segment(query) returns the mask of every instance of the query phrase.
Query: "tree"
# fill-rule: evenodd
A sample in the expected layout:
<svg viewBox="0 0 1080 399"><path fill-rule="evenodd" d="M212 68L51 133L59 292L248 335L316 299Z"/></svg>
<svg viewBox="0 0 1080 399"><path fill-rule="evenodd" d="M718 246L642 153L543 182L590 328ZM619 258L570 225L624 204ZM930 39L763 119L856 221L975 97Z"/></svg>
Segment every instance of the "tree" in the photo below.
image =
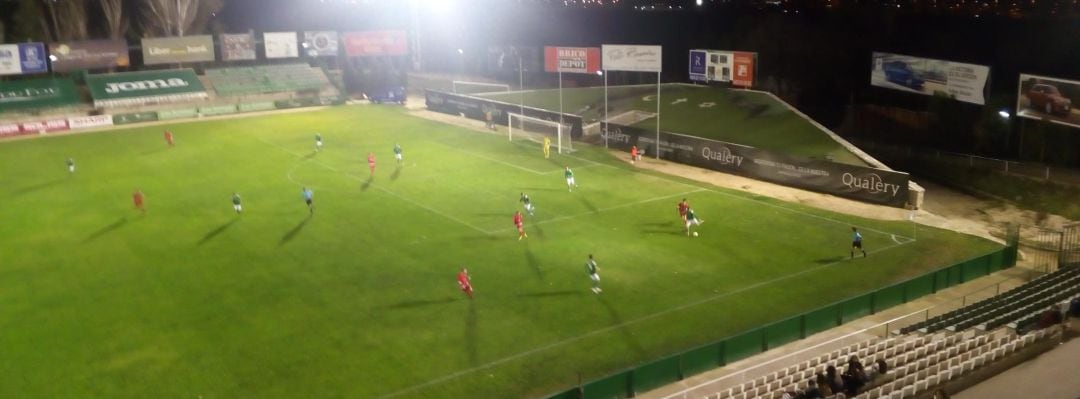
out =
<svg viewBox="0 0 1080 399"><path fill-rule="evenodd" d="M49 39L59 41L84 40L88 38L87 21L87 13L86 2L83 0L41 0L45 5L47 13L45 18Z"/></svg>
<svg viewBox="0 0 1080 399"><path fill-rule="evenodd" d="M140 8L142 30L145 35L170 36L183 36L187 34L205 32L207 26L212 18L224 5L224 0L144 0Z"/></svg>
<svg viewBox="0 0 1080 399"><path fill-rule="evenodd" d="M12 19L14 21L12 42L30 40L39 41L43 40L52 41L42 12L40 3L36 0L20 0Z"/></svg>
<svg viewBox="0 0 1080 399"><path fill-rule="evenodd" d="M100 7L106 23L106 34L111 39L120 39L126 34L128 27L127 15L124 12L124 0L100 0Z"/></svg>

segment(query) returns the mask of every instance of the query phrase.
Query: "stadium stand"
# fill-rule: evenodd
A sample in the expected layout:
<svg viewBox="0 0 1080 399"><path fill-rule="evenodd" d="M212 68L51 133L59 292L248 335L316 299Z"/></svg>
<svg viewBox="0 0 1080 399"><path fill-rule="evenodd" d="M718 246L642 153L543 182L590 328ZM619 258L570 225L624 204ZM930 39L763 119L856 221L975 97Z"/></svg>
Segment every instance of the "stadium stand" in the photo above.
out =
<svg viewBox="0 0 1080 399"><path fill-rule="evenodd" d="M926 336L915 337L905 336L882 339L874 338L832 351L742 384L707 396L706 399L744 399L781 398L785 392L799 392L808 388L808 382L819 373L824 374L829 366L844 369L850 356L865 360L867 370L880 358L889 366L887 373L873 376L853 398L911 398L930 391L942 385L966 376L1002 361L1011 355L1038 342L1048 342L1055 338L1056 330L1044 329L1025 335L1017 335L1005 331L989 334L949 334L936 337ZM845 398L845 394L836 392L828 398Z"/></svg>
<svg viewBox="0 0 1080 399"><path fill-rule="evenodd" d="M940 315L901 329L901 333L908 333L917 331L921 333L932 333L942 330L959 331L974 327L983 330L992 330L1001 326L1009 325L1013 328L1027 328L1036 322L1040 313L1050 305L1067 301L1080 295L1080 267L1063 267L1052 273L1046 274L1018 287L1004 293L953 311Z"/></svg>
<svg viewBox="0 0 1080 399"><path fill-rule="evenodd" d="M328 79L321 69L311 67L306 64L285 64L279 65L248 66L213 69L206 70L205 74L211 83L218 96L241 96L271 93L309 91L317 91L331 85Z"/></svg>
<svg viewBox="0 0 1080 399"><path fill-rule="evenodd" d="M12 114L17 113L36 114L46 110L79 107L82 103L79 92L73 80L69 78L61 78L51 77L45 78L0 81L0 111Z"/></svg>

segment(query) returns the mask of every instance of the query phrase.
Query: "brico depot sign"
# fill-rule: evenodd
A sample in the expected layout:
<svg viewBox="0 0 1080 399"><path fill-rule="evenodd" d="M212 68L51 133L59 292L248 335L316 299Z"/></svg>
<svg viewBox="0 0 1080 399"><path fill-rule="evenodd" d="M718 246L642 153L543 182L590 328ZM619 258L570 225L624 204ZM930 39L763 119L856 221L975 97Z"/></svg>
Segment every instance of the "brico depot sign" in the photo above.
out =
<svg viewBox="0 0 1080 399"><path fill-rule="evenodd" d="M601 70L601 49L593 47L592 48L580 47L565 47L545 46L545 72L552 72L594 74Z"/></svg>

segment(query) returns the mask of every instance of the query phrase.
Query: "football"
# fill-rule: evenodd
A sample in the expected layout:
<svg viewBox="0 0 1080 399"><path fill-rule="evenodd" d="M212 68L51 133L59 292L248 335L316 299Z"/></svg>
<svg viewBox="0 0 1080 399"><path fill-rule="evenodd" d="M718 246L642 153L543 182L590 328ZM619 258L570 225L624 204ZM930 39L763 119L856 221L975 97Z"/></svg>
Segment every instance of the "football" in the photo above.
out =
<svg viewBox="0 0 1080 399"><path fill-rule="evenodd" d="M693 236L695 237L699 236L699 233L697 232L693 232Z"/></svg>

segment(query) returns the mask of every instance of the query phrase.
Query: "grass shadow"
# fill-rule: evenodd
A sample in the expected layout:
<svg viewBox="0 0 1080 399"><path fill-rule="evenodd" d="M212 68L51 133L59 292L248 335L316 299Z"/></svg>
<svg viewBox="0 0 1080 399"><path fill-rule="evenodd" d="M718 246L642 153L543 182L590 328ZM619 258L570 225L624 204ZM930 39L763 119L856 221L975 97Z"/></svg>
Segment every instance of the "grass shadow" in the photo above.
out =
<svg viewBox="0 0 1080 399"><path fill-rule="evenodd" d="M600 212L598 208L590 201L584 196L580 195L576 197L584 204L586 208L588 208L590 212L596 214Z"/></svg>
<svg viewBox="0 0 1080 399"><path fill-rule="evenodd" d="M830 264L838 262L845 260L849 258L848 256L835 256L837 257L824 258L815 260L814 262L818 264Z"/></svg>
<svg viewBox="0 0 1080 399"><path fill-rule="evenodd" d="M478 319L474 301L470 300L468 312L465 323L465 332L466 350L468 354L469 364L473 366L477 366L479 362L478 356L477 333L477 321Z"/></svg>
<svg viewBox="0 0 1080 399"><path fill-rule="evenodd" d="M612 326L620 332L627 346L637 354L640 361L646 359L646 352L639 342L624 324L624 322L619 314L602 295L599 298L599 302L603 304L608 313L612 323Z"/></svg>
<svg viewBox="0 0 1080 399"><path fill-rule="evenodd" d="M524 256L528 264L533 270L539 279L544 280L544 275L543 270L541 269L539 261L528 246L525 246Z"/></svg>
<svg viewBox="0 0 1080 399"><path fill-rule="evenodd" d="M405 301L386 306L387 309L405 309L444 304L455 302L461 300L461 298L455 297L446 297L446 298L427 300L417 300Z"/></svg>
<svg viewBox="0 0 1080 399"><path fill-rule="evenodd" d="M396 181L399 177L401 173L402 168L400 164L394 169L394 171L390 176L390 180L392 181Z"/></svg>
<svg viewBox="0 0 1080 399"><path fill-rule="evenodd" d="M640 230L641 233L648 234L664 234L671 235L686 236L685 230L676 228L670 229L644 229Z"/></svg>
<svg viewBox="0 0 1080 399"><path fill-rule="evenodd" d="M146 151L143 152L138 155L142 156L148 156L167 151L170 147L166 146L162 147L158 147L154 149Z"/></svg>
<svg viewBox="0 0 1080 399"><path fill-rule="evenodd" d="M564 191L560 188L554 188L546 187L548 188L530 187L524 187L521 191L527 192L542 191L555 192L559 192Z"/></svg>
<svg viewBox="0 0 1080 399"><path fill-rule="evenodd" d="M317 155L318 151L313 151L303 157L302 159L304 160L308 160L313 158Z"/></svg>
<svg viewBox="0 0 1080 399"><path fill-rule="evenodd" d="M58 185L67 180L70 176L60 179L56 179L20 188L11 193L13 197L16 197L26 195L38 191L54 186Z"/></svg>
<svg viewBox="0 0 1080 399"><path fill-rule="evenodd" d="M279 242L277 246L282 246L287 243L293 240L301 231L305 226L311 219L310 213L306 218L294 227L283 236Z"/></svg>
<svg viewBox="0 0 1080 399"><path fill-rule="evenodd" d="M541 298L561 296L577 295L581 295L583 291L566 290L561 291L535 292L519 294L518 293L517 297L532 298Z"/></svg>
<svg viewBox="0 0 1080 399"><path fill-rule="evenodd" d="M531 226L536 236L540 238L544 238L546 236L545 235L544 231L539 223L535 223Z"/></svg>
<svg viewBox="0 0 1080 399"><path fill-rule="evenodd" d="M219 226L205 234L202 238L197 244L197 246L201 246L214 238L225 231L239 220L239 218L233 218L232 220Z"/></svg>
<svg viewBox="0 0 1080 399"><path fill-rule="evenodd" d="M369 178L361 185L361 189L362 191L366 191L370 188L373 183L373 177L369 176Z"/></svg>
<svg viewBox="0 0 1080 399"><path fill-rule="evenodd" d="M112 223L90 234L83 242L86 243L93 241L103 236L120 228L125 225L127 221L126 217L120 217L119 219Z"/></svg>

